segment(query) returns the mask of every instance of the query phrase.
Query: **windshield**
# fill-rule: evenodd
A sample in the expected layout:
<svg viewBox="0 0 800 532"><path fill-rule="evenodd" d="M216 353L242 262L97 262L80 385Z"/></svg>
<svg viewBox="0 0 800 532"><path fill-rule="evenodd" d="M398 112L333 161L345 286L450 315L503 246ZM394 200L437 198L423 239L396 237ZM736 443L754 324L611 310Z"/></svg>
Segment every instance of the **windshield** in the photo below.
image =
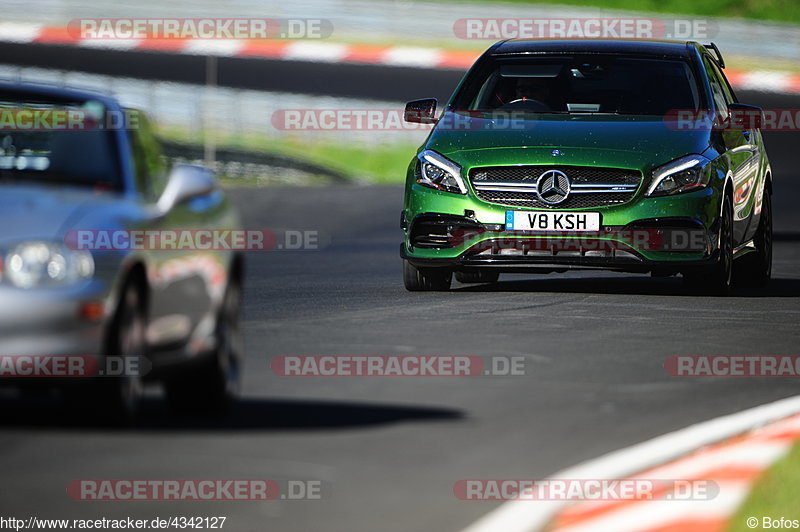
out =
<svg viewBox="0 0 800 532"><path fill-rule="evenodd" d="M117 153L114 142L113 132L98 126L99 122L86 119L93 116L102 117L105 110L100 102L79 102L75 103L30 101L18 101L2 98L0 102L0 177L1 181L45 182L58 184L90 186L109 189L121 189L121 181Z"/></svg>
<svg viewBox="0 0 800 532"><path fill-rule="evenodd" d="M641 115L665 115L672 109L698 109L700 96L689 63L685 61L602 55L578 57L551 57L491 58L472 73L453 102L452 109L478 111L506 111L540 113L603 113Z"/></svg>

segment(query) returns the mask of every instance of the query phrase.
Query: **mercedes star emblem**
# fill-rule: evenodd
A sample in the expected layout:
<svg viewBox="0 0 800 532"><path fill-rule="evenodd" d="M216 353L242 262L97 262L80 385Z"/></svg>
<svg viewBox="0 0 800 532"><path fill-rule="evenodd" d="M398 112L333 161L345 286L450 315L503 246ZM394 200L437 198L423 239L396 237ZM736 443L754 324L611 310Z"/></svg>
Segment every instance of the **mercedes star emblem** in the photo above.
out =
<svg viewBox="0 0 800 532"><path fill-rule="evenodd" d="M558 170L548 170L540 175L537 182L537 192L540 199L544 202L551 205L559 204L566 200L571 190L571 184L570 180L566 174Z"/></svg>

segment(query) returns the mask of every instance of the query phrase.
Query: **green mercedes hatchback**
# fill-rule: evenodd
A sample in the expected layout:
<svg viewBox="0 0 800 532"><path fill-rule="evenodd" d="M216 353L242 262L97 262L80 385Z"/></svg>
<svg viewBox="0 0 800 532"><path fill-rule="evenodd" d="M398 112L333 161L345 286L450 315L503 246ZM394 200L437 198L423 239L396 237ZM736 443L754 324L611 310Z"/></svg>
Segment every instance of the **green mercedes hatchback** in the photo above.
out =
<svg viewBox="0 0 800 532"><path fill-rule="evenodd" d="M513 40L497 43L484 53L466 75L438 118L435 98L408 102L404 118L410 122L436 124L408 168L402 216L404 280L407 290L448 290L454 276L461 283L494 283L501 273L546 273L580 269L599 269L666 276L680 275L695 288L707 292L726 294L734 279L762 287L771 277L772 251L771 172L760 130L763 114L759 108L739 103L723 72L724 62L716 46L685 42L584 40L580 41L541 41Z"/></svg>

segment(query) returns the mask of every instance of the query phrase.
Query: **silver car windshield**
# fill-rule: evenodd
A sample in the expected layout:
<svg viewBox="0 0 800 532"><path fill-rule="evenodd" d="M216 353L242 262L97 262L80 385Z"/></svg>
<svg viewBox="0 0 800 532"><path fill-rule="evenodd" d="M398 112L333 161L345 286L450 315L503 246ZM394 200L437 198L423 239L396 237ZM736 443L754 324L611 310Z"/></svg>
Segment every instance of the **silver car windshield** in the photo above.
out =
<svg viewBox="0 0 800 532"><path fill-rule="evenodd" d="M8 101L0 100L0 178L5 181L38 181L69 185L82 185L117 189L121 181L117 153L112 132L108 130L102 120L103 110L82 104Z"/></svg>

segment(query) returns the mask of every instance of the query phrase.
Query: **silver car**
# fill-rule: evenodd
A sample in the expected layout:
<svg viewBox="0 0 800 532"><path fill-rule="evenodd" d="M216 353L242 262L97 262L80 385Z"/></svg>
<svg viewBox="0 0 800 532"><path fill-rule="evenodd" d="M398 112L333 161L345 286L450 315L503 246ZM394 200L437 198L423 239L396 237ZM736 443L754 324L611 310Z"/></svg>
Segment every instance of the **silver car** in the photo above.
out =
<svg viewBox="0 0 800 532"><path fill-rule="evenodd" d="M58 387L67 397L122 418L132 415L139 406L145 379L163 382L169 402L181 408L214 408L226 405L238 394L242 359L239 313L243 276L242 251L218 246L183 246L137 245L132 234L195 234L199 230L227 231L241 229L238 214L215 182L211 172L199 166L178 165L170 169L144 115L122 107L114 99L88 92L24 84L0 84L0 243L0 363L0 385ZM14 372L14 365L33 360L42 368L70 357L91 363L93 370L76 375L57 373L26 378ZM109 235L129 237L123 246L118 238L109 245Z"/></svg>

